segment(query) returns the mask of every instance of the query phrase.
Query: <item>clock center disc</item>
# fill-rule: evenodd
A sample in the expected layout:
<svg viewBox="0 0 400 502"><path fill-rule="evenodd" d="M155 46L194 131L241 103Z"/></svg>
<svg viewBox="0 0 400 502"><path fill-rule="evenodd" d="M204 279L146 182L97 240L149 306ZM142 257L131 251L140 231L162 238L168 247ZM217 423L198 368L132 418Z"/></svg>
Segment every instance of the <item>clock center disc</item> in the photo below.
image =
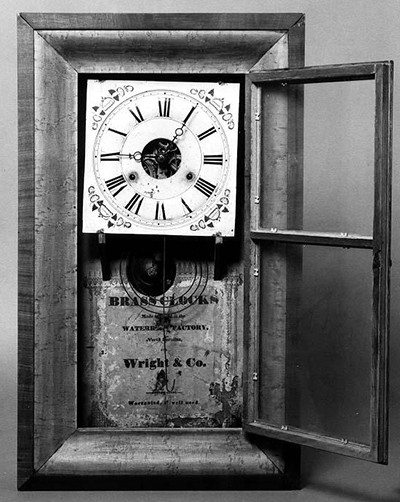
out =
<svg viewBox="0 0 400 502"><path fill-rule="evenodd" d="M197 137L188 127L183 128L182 123L173 119L161 117L155 117L142 122L133 128L123 142L121 150L122 155L121 164L123 176L128 182L130 188L144 198L164 202L169 200L174 207L181 205L180 197L194 185L203 167L201 146ZM140 216L150 220L154 219L155 212L151 203L146 205L149 210L149 216L145 216L146 207L144 204ZM175 213L169 211L169 218L176 219ZM129 192L120 195L119 200ZM210 177L210 182L215 181Z"/></svg>
<svg viewBox="0 0 400 502"><path fill-rule="evenodd" d="M177 144L172 140L164 138L158 138L149 142L144 148L142 154L141 161L143 168L148 175L156 179L163 179L172 177L179 169L181 162L181 153Z"/></svg>

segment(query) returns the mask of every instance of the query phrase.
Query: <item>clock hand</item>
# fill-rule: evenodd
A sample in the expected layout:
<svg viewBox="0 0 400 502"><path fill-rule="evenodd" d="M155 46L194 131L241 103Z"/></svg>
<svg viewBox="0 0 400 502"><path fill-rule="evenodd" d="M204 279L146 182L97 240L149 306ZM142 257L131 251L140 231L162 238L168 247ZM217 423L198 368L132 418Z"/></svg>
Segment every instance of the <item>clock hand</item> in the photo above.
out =
<svg viewBox="0 0 400 502"><path fill-rule="evenodd" d="M101 156L102 160L106 160L110 159L111 160L115 160L116 156L118 158L124 158L133 159L137 162L140 162L142 159L142 153L138 151L132 153L112 152L114 153L101 153Z"/></svg>
<svg viewBox="0 0 400 502"><path fill-rule="evenodd" d="M175 134L172 140L171 139L171 144L174 145L176 140L178 139L178 137L182 136L184 132L183 128L178 128L175 130Z"/></svg>
<svg viewBox="0 0 400 502"><path fill-rule="evenodd" d="M197 104L194 106L193 106L185 118L182 123L183 125L187 125L186 124L197 107L199 105Z"/></svg>
<svg viewBox="0 0 400 502"><path fill-rule="evenodd" d="M196 106L193 106L187 115L182 122L182 126L186 126L187 128L187 123L195 110L197 108L198 104L194 105ZM178 138L179 137L183 135L184 131L183 127L182 127L175 129L175 134L171 142L174 143Z"/></svg>
<svg viewBox="0 0 400 502"><path fill-rule="evenodd" d="M119 153L118 156L122 158L126 158L133 159L137 162L140 162L142 158L142 153L138 151L136 151L136 152L132 154L130 153Z"/></svg>

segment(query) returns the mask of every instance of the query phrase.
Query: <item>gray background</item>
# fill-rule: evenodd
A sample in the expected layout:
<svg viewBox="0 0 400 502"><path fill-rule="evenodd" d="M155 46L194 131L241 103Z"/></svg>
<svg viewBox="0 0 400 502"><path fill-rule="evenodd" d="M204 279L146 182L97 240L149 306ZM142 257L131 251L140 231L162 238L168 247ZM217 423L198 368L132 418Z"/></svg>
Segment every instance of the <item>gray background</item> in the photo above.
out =
<svg viewBox="0 0 400 502"><path fill-rule="evenodd" d="M392 292L390 402L390 449L389 466L379 466L309 449L303 449L303 479L306 486L299 492L202 492L178 492L158 492L110 492L17 493L16 488L16 360L17 334L16 330L17 298L16 268L17 264L17 152L16 13L21 12L289 12L304 12L306 16L306 64L310 65L391 59L400 62L400 36L399 32L400 4L398 0L377 1L373 0L270 0L227 0L195 2L180 0L107 0L94 0L90 3L79 0L1 0L0 40L2 69L0 79L1 112L0 129L0 187L0 231L3 244L0 263L2 301L0 305L2 324L0 358L0 501L119 501L179 501L183 500L202 501L206 498L210 501L298 501L311 502L352 501L373 502L400 501L400 402L399 389L400 369L399 310L400 280L399 271L400 253L398 224L400 207L399 202L400 189L398 164L399 144L396 140L396 125L400 120L400 110L395 86L394 127L393 253Z"/></svg>

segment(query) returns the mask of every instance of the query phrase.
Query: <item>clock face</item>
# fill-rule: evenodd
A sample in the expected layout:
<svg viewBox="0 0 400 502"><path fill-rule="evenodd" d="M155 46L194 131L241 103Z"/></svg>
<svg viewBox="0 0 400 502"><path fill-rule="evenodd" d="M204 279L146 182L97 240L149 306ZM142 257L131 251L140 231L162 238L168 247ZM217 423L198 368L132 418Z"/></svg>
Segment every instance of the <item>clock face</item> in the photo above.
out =
<svg viewBox="0 0 400 502"><path fill-rule="evenodd" d="M83 232L135 233L144 234L205 235L233 235L235 218L238 111L239 84L168 82L99 81L88 81L88 93L83 224Z"/></svg>

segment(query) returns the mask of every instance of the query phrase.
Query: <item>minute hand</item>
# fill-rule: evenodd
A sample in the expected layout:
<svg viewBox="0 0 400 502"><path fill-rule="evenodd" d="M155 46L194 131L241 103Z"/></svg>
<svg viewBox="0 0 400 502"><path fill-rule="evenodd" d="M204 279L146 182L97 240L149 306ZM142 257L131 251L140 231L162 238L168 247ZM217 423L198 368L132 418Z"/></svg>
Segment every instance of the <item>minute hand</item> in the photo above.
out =
<svg viewBox="0 0 400 502"><path fill-rule="evenodd" d="M193 106L187 115L182 122L182 126L186 126L186 125L193 113L197 107L197 103L195 106ZM184 131L183 127L180 127L175 130L175 134L171 142L174 143L178 138L179 137L183 135Z"/></svg>
<svg viewBox="0 0 400 502"><path fill-rule="evenodd" d="M193 106L185 118L182 123L184 124L182 125L186 125L186 124L197 107L199 105L195 104L197 105Z"/></svg>

